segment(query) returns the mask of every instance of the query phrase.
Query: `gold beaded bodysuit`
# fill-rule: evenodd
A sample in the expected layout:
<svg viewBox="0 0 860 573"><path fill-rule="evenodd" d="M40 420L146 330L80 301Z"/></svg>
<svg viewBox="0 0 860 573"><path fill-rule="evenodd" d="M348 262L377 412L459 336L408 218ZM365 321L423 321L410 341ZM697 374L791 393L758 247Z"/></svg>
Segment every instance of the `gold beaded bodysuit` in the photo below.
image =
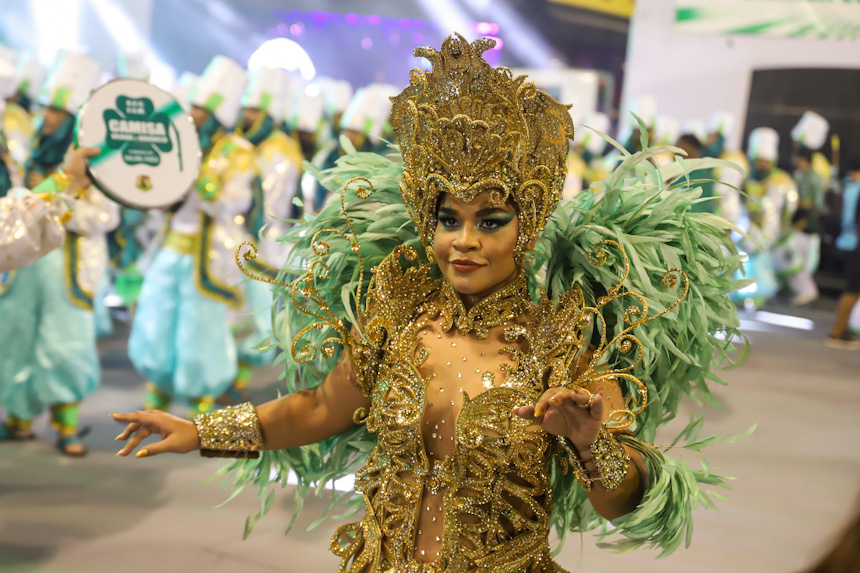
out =
<svg viewBox="0 0 860 573"><path fill-rule="evenodd" d="M332 541L332 550L343 559L340 571L357 572L466 573L476 571L537 572L564 571L551 560L548 539L552 501L550 466L558 441L534 423L513 415L512 408L535 403L547 388L546 374L551 368L549 354L540 355L538 340L531 331L540 326L551 338L560 335L551 322L535 323L542 315L538 306L531 303L524 275L466 312L459 298L447 282L427 278L427 266L402 271L395 254L376 269L368 299L375 312L364 331L376 344L352 349L357 381L372 404L363 421L379 442L356 477L356 489L364 495L366 515L362 521L339 528ZM608 398L607 410L616 413L623 408L617 386L610 388L609 376L584 376L593 392L602 391ZM562 352L577 352L582 342L574 339Z"/></svg>

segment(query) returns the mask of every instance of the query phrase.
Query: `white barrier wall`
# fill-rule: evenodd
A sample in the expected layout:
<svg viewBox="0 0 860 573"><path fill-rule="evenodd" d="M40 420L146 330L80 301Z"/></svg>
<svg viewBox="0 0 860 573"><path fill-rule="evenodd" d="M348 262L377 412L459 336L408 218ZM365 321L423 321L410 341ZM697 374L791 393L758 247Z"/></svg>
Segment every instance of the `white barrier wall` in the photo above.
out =
<svg viewBox="0 0 860 573"><path fill-rule="evenodd" d="M637 0L631 26L622 98L623 114L633 99L648 94L656 97L658 114L664 112L682 121L697 120L708 121L715 110L728 111L735 116L736 126L728 141L730 147L741 147L742 128L746 115L752 71L758 69L793 68L860 68L860 41L849 41L738 36L696 35L675 31L675 0Z"/></svg>

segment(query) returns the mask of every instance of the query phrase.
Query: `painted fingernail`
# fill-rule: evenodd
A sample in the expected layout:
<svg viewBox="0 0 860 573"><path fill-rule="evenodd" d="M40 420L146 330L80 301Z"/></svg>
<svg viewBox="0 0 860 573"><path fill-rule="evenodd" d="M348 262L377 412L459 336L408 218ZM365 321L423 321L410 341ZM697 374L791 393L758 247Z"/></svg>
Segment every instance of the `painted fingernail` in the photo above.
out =
<svg viewBox="0 0 860 573"><path fill-rule="evenodd" d="M539 407L535 409L535 416L538 417L542 415L544 410L543 407Z"/></svg>
<svg viewBox="0 0 860 573"><path fill-rule="evenodd" d="M116 457L117 457L121 456L123 451L124 451L124 448L122 449L121 450L117 452Z"/></svg>
<svg viewBox="0 0 860 573"><path fill-rule="evenodd" d="M149 454L147 449L141 449L135 456L136 458L140 458L147 457Z"/></svg>
<svg viewBox="0 0 860 573"><path fill-rule="evenodd" d="M118 435L114 438L114 441L119 441L121 439L122 435L122 433Z"/></svg>

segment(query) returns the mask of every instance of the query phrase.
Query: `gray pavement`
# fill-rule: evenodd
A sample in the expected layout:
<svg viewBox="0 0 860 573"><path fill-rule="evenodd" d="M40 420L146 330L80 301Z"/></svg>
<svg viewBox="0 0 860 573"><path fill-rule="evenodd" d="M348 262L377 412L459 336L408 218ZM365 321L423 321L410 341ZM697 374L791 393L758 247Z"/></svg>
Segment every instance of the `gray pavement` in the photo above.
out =
<svg viewBox="0 0 860 573"><path fill-rule="evenodd" d="M141 460L116 458L117 444L112 441L120 429L106 414L139 408L144 382L129 366L121 324L119 334L99 343L104 369L102 387L82 406L82 425L92 428L86 439L91 455L79 460L59 456L44 418L35 425L39 439L24 443L0 443L0 572L85 573L191 573L336 571L338 561L328 550L329 538L337 522L327 522L312 531L305 531L325 506L325 499L310 499L291 534L283 535L293 507L291 488L281 492L274 508L246 542L241 540L246 515L259 509L259 499L249 490L219 509L231 488L204 482L220 463L193 455L170 455ZM832 302L824 301L809 309L769 308L775 314L791 314L813 321L813 330L802 330L809 322L777 327L768 315L746 317L754 349L746 367L723 373L730 386L714 389L725 406L709 413L703 433L721 431L735 435L757 422L758 431L738 444L712 447L707 456L713 471L738 478L719 511L696 509L693 545L659 561L650 549L617 556L597 548L591 535L569 537L558 561L571 572L629 573L796 572L814 559L857 507L860 488L860 353L827 349L822 342L832 316ZM254 399L259 402L273 397L279 384L275 368L255 372ZM661 438L672 440L671 427Z"/></svg>

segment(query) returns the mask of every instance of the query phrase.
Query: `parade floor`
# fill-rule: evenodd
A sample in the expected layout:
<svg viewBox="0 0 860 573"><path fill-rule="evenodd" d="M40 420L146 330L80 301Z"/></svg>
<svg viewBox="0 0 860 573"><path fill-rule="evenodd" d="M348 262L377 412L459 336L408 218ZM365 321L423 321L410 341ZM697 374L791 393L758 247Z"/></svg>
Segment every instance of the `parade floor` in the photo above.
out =
<svg viewBox="0 0 860 573"><path fill-rule="evenodd" d="M25 443L0 443L0 572L89 573L223 573L314 572L336 571L338 560L327 549L336 522L327 522L310 532L305 529L319 516L325 504L323 499L309 499L291 534L284 536L293 506L291 489L282 492L271 511L247 541L242 541L245 517L260 508L254 492L248 491L216 510L231 489L204 482L220 463L194 455L166 455L148 459L116 458L117 444L112 441L121 428L107 417L109 412L138 409L143 393L143 380L132 370L125 353L125 336L117 335L100 343L104 373L102 386L82 407L82 426L89 426L90 455L80 460L58 455L44 418L35 426L39 439ZM746 367L723 374L730 386L715 390L725 407L709 414L702 436L718 430L734 435L757 423L755 434L737 444L716 446L707 451L712 471L738 478L719 511L696 509L692 546L659 561L651 549L617 556L597 548L592 535L571 535L557 561L570 572L636 573L798 572L817 557L824 546L857 508L860 480L860 353L828 349L822 342L832 318L833 301L823 301L811 309L768 308L773 313L747 317L753 352ZM253 398L259 402L274 396L278 386L276 369L257 371ZM786 313L803 318L784 324Z"/></svg>

